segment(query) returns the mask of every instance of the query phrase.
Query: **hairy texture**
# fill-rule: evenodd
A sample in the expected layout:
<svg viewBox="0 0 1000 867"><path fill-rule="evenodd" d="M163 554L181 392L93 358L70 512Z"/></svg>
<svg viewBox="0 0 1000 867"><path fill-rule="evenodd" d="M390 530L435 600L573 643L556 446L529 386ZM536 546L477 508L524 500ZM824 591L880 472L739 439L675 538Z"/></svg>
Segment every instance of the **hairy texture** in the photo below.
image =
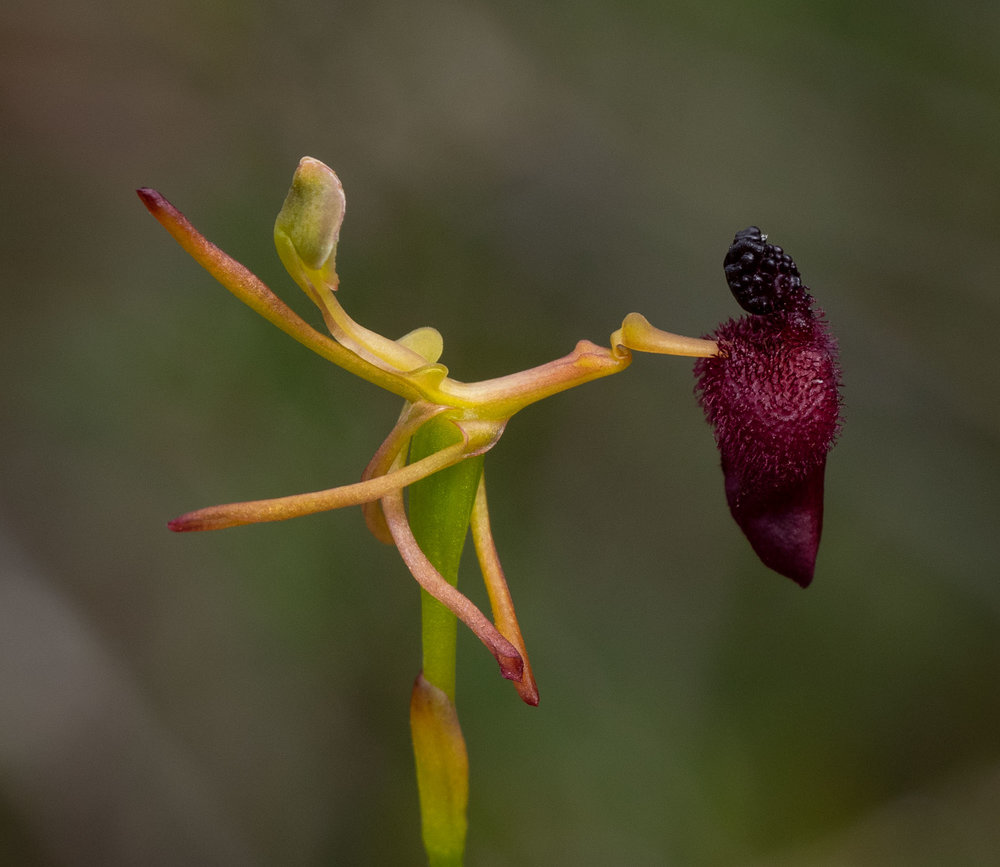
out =
<svg viewBox="0 0 1000 867"><path fill-rule="evenodd" d="M839 403L835 348L824 321L815 317L806 331L788 325L786 313L765 317L747 317L722 324L713 334L726 356L699 359L696 365L702 404L708 421L712 424L725 461L731 464L748 483L761 484L790 480L823 463L838 429Z"/></svg>
<svg viewBox="0 0 1000 867"><path fill-rule="evenodd" d="M713 426L720 451L729 508L762 562L805 587L811 582L822 529L825 460L840 427L839 374L836 345L822 316L800 279L795 263L777 247L763 244L759 230L753 227L738 234L726 260L727 279L744 307L770 310L723 323L712 335L723 352L717 357L700 359L695 363L696 388L707 419Z"/></svg>

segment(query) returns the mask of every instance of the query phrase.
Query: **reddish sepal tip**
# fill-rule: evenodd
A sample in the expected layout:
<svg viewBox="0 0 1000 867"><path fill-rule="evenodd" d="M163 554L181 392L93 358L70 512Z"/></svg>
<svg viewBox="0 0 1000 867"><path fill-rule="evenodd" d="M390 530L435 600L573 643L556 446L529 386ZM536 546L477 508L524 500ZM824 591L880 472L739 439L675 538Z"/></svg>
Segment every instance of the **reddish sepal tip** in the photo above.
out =
<svg viewBox="0 0 1000 867"><path fill-rule="evenodd" d="M497 658L503 678L519 683L523 680L524 664L522 659L519 655L515 657L510 657L498 656Z"/></svg>
<svg viewBox="0 0 1000 867"><path fill-rule="evenodd" d="M539 694L536 688L525 691L519 691L519 694L525 704L536 708L539 704Z"/></svg>
<svg viewBox="0 0 1000 867"><path fill-rule="evenodd" d="M155 212L163 208L165 201L164 197L157 191L151 188L140 188L135 191L143 203L151 212Z"/></svg>

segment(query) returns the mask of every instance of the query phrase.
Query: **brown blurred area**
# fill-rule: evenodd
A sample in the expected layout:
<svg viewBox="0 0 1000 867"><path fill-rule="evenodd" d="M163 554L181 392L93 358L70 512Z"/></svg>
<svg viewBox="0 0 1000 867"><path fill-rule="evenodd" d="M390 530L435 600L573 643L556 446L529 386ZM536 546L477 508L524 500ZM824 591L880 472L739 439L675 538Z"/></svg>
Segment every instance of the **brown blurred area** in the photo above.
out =
<svg viewBox="0 0 1000 867"><path fill-rule="evenodd" d="M759 3L331 3L16 0L0 7L0 363L0 863L22 865L422 864L406 714L419 663L418 590L393 551L368 536L357 510L200 536L168 534L165 520L196 506L318 489L355 480L399 412L395 399L327 364L252 314L188 260L134 197L135 187L154 186L307 317L311 314L272 251L271 228L298 159L308 153L338 170L349 200L338 256L342 302L360 322L392 336L431 323L445 334L445 362L460 380L498 375L564 354L582 337L602 342L632 309L669 330L697 335L739 312L724 283L721 261L735 231L757 223L793 255L841 341L847 424L828 465L826 527L814 584L804 592L760 566L727 513L714 443L693 399L689 360L641 356L628 372L527 409L486 461L494 528L541 686L540 708L525 708L472 637L461 638L458 703L473 766L468 865L980 865L1000 862L1000 532L1000 380L989 344L1000 326L997 270L1000 173L1000 8L977 4ZM462 587L483 603L472 561Z"/></svg>

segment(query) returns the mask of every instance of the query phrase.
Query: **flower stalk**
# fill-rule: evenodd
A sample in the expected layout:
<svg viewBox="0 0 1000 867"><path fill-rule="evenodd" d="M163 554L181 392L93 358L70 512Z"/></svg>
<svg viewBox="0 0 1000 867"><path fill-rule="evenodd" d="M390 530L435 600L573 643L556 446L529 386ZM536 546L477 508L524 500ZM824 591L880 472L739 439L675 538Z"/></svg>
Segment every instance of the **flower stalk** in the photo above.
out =
<svg viewBox="0 0 1000 867"><path fill-rule="evenodd" d="M468 796L468 758L456 708L457 617L426 590L421 590L422 671L415 684L411 701L411 729L421 810L422 837L431 867L461 864L467 826L466 811ZM413 538L431 565L452 588L458 585L459 567L476 493L482 476L483 458L482 454L447 468L412 485L408 496L409 520ZM410 459L418 461L462 442L460 433L448 420L439 416L422 425L410 445ZM523 673L523 663L512 646L505 657L513 667L504 674L516 680Z"/></svg>

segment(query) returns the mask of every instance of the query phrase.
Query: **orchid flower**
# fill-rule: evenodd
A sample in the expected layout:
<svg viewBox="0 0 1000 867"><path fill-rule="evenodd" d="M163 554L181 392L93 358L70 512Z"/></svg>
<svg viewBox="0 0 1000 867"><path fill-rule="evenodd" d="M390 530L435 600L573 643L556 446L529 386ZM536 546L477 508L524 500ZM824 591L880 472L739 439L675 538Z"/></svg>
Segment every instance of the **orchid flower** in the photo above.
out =
<svg viewBox="0 0 1000 867"><path fill-rule="evenodd" d="M318 332L276 296L261 280L201 235L182 214L159 193L146 187L137 191L144 204L185 251L240 300L317 354L405 400L399 419L375 453L358 482L315 492L203 508L178 516L167 525L177 532L212 530L285 519L348 506L362 505L368 527L378 539L395 545L416 582L471 629L495 657L505 678L514 681L524 702L537 704L538 694L508 588L491 535L484 480L479 481L469 522L494 616L493 622L441 575L422 550L411 529L403 496L403 488L493 449L513 414L534 402L580 384L624 370L631 363L631 350L687 356L713 356L719 351L716 341L679 336L653 327L641 314L629 314L604 348L584 339L567 355L543 365L494 379L466 384L450 377L448 369L438 361L444 348L440 332L425 326L393 340L361 326L347 314L337 297L336 253L346 201L339 177L322 162L308 157L301 160L273 231L277 250L289 274L317 307L331 336ZM449 425L455 441L420 459L408 460L413 437L434 419Z"/></svg>
<svg viewBox="0 0 1000 867"><path fill-rule="evenodd" d="M436 329L422 326L395 340L372 331L352 320L339 301L336 255L345 209L344 189L333 170L308 156L301 160L273 231L278 254L290 275L316 306L329 334L317 331L275 295L261 280L201 235L160 193L146 187L138 191L141 200L184 250L239 299L313 352L404 400L399 417L356 482L313 492L203 508L178 516L167 525L176 532L213 530L290 518L348 506L362 506L368 528L378 540L394 545L423 591L423 668L412 689L410 715L425 846L431 865L461 864L467 824L468 760L454 702L456 616L483 642L527 705L538 704L538 689L491 532L482 459L498 442L513 415L538 400L628 368L634 351L694 357L698 396L719 445L730 511L764 564L806 586L811 581L822 524L823 486L826 457L840 427L840 378L835 343L790 257L753 227L738 233L724 263L727 282L748 316L722 324L712 335L695 339L660 330L639 313L629 313L604 347L582 339L569 354L537 367L472 384L452 378L440 360L444 342ZM470 532L490 601L492 620L457 589L458 562L466 535Z"/></svg>

